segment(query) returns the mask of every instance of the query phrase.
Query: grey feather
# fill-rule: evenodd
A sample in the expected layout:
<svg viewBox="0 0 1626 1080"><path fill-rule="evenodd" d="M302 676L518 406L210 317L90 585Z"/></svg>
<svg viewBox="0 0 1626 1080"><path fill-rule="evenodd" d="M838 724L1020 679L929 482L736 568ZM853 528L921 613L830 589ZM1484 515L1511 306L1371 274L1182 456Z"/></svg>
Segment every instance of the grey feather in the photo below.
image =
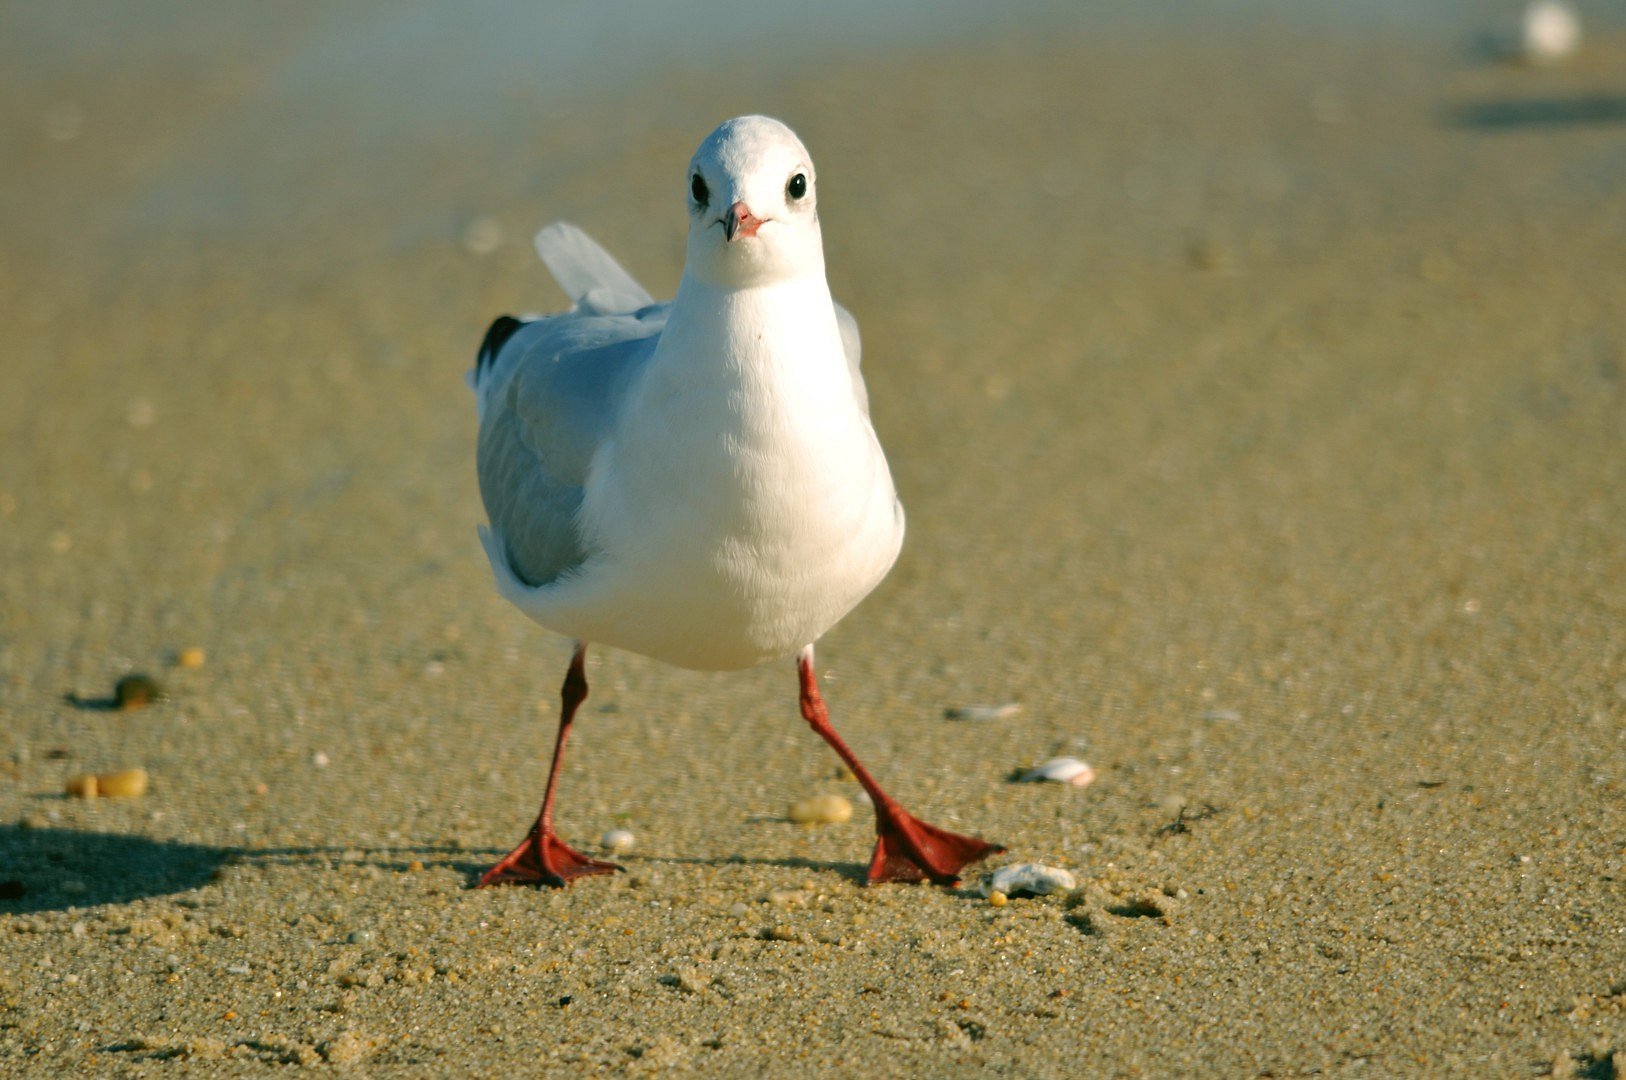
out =
<svg viewBox="0 0 1626 1080"><path fill-rule="evenodd" d="M540 230L534 238L535 247L540 257L565 293L577 307L586 312L596 314L632 313L655 302L649 293L617 263L612 256L580 229L566 222L556 222Z"/></svg>
<svg viewBox="0 0 1626 1080"><path fill-rule="evenodd" d="M480 488L493 532L502 544L515 575L529 586L547 585L577 567L591 555L578 531L577 517L591 460L611 430L629 384L653 353L670 306L658 304L631 314L598 315L580 311L530 321L511 335L492 364L477 378L482 417L477 457Z"/></svg>

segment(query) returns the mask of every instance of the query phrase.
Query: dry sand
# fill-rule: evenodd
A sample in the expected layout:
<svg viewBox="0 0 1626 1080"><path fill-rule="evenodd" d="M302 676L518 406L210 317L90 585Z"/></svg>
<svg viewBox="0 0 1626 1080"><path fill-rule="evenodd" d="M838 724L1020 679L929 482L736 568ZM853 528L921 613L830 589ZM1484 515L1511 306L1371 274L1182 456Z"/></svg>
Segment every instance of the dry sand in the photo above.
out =
<svg viewBox="0 0 1626 1080"><path fill-rule="evenodd" d="M0 903L0 1073L247 1073L322 1061L402 1074L675 1070L724 1075L1620 1075L1626 1068L1626 407L1626 34L1596 30L1579 62L1549 73L1465 54L1460 34L1153 26L850 52L778 71L750 55L725 76L653 75L575 107L520 96L479 121L444 115L415 128L407 78L370 88L377 129L319 108L330 89L270 95L271 72L322 20L261 16L250 51L102 46L68 64L14 34L0 80L0 877L27 890ZM862 321L875 418L911 517L903 560L880 590L823 641L819 655L837 725L907 806L1078 874L1077 894L990 906L970 888L860 887L870 817L812 830L784 820L792 799L855 789L796 715L792 666L704 676L600 649L562 785L562 832L588 845L617 824L638 835L624 875L559 891L467 888L534 815L567 647L497 599L474 535L473 408L458 382L489 316L559 303L525 238L547 219L579 221L661 294L682 264L681 164L716 119L750 109L784 116L818 159L832 287ZM140 800L63 798L68 775L140 765L153 780ZM1090 788L1009 783L1011 771L1060 752L1086 757L1100 773ZM94 707L132 669L160 677L170 698L133 713ZM998 721L943 720L944 707L1016 700L1025 710Z"/></svg>

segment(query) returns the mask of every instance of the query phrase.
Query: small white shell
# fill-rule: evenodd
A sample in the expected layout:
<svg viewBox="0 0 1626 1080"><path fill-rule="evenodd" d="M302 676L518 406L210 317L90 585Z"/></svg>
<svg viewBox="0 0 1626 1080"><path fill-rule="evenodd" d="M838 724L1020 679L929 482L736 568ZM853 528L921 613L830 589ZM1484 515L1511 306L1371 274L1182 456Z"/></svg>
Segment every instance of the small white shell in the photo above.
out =
<svg viewBox="0 0 1626 1080"><path fill-rule="evenodd" d="M986 721L1007 719L1020 713L1022 709L1021 703L1011 702L997 705L971 705L946 708L944 714L946 719L959 720Z"/></svg>
<svg viewBox="0 0 1626 1080"><path fill-rule="evenodd" d="M620 828L607 830L601 838L601 846L610 853L617 854L629 851L634 845L637 840L631 831Z"/></svg>
<svg viewBox="0 0 1626 1080"><path fill-rule="evenodd" d="M1557 63L1573 55L1580 48L1581 28L1578 14L1567 0L1532 0L1524 11L1522 29L1522 47L1525 58L1531 62L1541 64Z"/></svg>
<svg viewBox="0 0 1626 1080"><path fill-rule="evenodd" d="M1076 882L1073 874L1065 869L1033 863L1017 863L1000 868L984 878L982 889L984 896L990 896L996 892L1006 896L1035 895L1069 892L1076 888Z"/></svg>
<svg viewBox="0 0 1626 1080"><path fill-rule="evenodd" d="M1095 772L1092 767L1082 760L1071 757L1057 757L1044 762L1021 776L1022 782L1059 782L1081 787L1088 786L1095 778Z"/></svg>

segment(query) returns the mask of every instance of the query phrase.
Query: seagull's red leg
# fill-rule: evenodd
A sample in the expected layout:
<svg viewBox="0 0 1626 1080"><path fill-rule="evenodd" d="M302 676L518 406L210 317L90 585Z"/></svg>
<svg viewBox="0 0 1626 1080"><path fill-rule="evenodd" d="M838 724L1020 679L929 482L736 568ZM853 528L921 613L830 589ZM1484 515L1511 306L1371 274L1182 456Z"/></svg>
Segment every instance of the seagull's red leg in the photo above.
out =
<svg viewBox="0 0 1626 1080"><path fill-rule="evenodd" d="M578 643L562 687L562 712L547 787L537 821L521 844L481 877L478 887L515 882L535 882L561 888L577 877L615 872L622 867L585 857L559 840L552 826L554 795L570 725L576 711L588 692L584 666L585 644Z"/></svg>
<svg viewBox="0 0 1626 1080"><path fill-rule="evenodd" d="M813 668L813 654L810 646L798 658L801 712L805 720L837 752L870 796L876 813L877 842L867 876L869 883L929 879L943 885L954 885L962 868L1006 849L1001 846L944 830L916 819L885 792L831 726L826 707L819 692Z"/></svg>

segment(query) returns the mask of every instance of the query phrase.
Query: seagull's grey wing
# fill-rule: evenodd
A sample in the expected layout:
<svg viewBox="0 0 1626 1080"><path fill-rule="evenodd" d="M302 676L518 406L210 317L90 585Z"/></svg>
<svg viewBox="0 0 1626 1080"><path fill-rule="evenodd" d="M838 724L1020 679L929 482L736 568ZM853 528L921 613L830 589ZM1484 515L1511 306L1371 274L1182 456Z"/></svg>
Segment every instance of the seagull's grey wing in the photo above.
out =
<svg viewBox="0 0 1626 1080"><path fill-rule="evenodd" d="M596 314L630 313L653 304L653 298L607 251L578 228L566 222L556 222L539 231L534 238L535 249L558 283L579 311Z"/></svg>
<svg viewBox="0 0 1626 1080"><path fill-rule="evenodd" d="M594 453L613 428L631 382L653 352L666 321L668 306L659 304L631 314L602 315L577 312L521 323L509 329L493 358L483 358L476 372L476 391L483 405L477 457L481 494L494 532L515 575L528 586L545 586L582 564L589 555L576 526L582 491Z"/></svg>
<svg viewBox="0 0 1626 1080"><path fill-rule="evenodd" d="M851 376L854 392L862 412L867 416L869 412L867 390L860 370L861 348L861 340L858 325L854 316L838 303L834 307L841 340Z"/></svg>

